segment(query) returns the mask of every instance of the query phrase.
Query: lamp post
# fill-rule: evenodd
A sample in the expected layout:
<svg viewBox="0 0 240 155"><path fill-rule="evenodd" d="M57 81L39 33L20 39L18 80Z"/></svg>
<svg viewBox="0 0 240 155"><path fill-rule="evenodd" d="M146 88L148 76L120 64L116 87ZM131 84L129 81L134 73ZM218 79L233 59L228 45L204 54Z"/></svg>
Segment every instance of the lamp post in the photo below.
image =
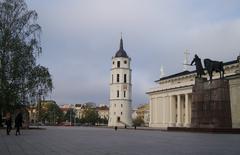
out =
<svg viewBox="0 0 240 155"><path fill-rule="evenodd" d="M40 117L41 103L41 91L39 91L38 94L38 99L37 103L38 101L37 106L37 127L39 127L40 118L41 116Z"/></svg>
<svg viewBox="0 0 240 155"><path fill-rule="evenodd" d="M54 127L56 125L56 121L55 116L56 118L55 113L55 108L54 111L54 115L53 113L54 117Z"/></svg>
<svg viewBox="0 0 240 155"><path fill-rule="evenodd" d="M72 125L71 122L72 121L71 117L72 113L71 108L70 110L70 127Z"/></svg>

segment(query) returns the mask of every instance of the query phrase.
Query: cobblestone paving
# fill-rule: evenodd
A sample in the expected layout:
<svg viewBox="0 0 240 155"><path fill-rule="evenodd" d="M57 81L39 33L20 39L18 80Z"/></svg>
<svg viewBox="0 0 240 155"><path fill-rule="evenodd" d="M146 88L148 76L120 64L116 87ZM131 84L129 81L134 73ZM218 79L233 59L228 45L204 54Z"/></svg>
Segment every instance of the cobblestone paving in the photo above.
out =
<svg viewBox="0 0 240 155"><path fill-rule="evenodd" d="M119 129L117 132L112 129L104 128L76 127L46 127L46 130L23 130L23 134L19 136L15 136L12 131L10 136L5 135L5 130L0 130L0 155L45 155L60 155L58 154L67 155L240 155L240 134L216 134L173 132L154 131L134 130Z"/></svg>

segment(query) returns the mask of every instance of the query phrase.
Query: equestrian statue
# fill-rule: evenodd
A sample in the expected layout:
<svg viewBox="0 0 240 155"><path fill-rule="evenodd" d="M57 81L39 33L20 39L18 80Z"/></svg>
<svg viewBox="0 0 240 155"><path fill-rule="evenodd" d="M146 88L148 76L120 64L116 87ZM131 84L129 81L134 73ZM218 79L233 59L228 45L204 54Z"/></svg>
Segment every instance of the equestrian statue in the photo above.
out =
<svg viewBox="0 0 240 155"><path fill-rule="evenodd" d="M204 59L204 64L205 68L207 71L209 75L210 81L211 83L212 81L213 71L221 73L220 74L220 79L224 78L224 71L223 62L221 61L214 61L210 59ZM192 66L194 62L196 66L197 77L201 78L202 75L205 75L204 69L201 62L201 60L195 53L195 56L191 63Z"/></svg>

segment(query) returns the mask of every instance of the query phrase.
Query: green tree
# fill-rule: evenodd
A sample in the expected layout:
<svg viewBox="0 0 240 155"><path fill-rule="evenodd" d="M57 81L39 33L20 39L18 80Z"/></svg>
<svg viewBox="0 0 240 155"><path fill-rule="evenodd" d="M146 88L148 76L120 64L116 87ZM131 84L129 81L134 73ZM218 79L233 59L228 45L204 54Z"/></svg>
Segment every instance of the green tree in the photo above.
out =
<svg viewBox="0 0 240 155"><path fill-rule="evenodd" d="M99 118L99 123L104 124L108 124L108 118L104 117L105 118Z"/></svg>
<svg viewBox="0 0 240 155"><path fill-rule="evenodd" d="M95 108L86 108L85 110L84 108L83 114L85 122L86 123L91 124L89 125L94 125L99 122L99 116Z"/></svg>
<svg viewBox="0 0 240 155"><path fill-rule="evenodd" d="M72 125L75 121L75 110L71 108L70 107L64 116L64 120L68 120L66 121L71 122Z"/></svg>
<svg viewBox="0 0 240 155"><path fill-rule="evenodd" d="M51 76L48 69L36 63L36 59L38 58L42 51L40 43L40 36L41 28L39 24L38 26L37 19L38 16L35 10L28 10L27 5L24 0L1 0L0 3L0 103L0 111L9 111L23 105L27 105L36 101L43 96L47 95L52 90L53 86Z"/></svg>
<svg viewBox="0 0 240 155"><path fill-rule="evenodd" d="M58 124L62 122L63 120L63 113L60 108L56 103L55 101L50 100L48 101L42 101L41 104L42 108L41 106L41 116L40 118L41 122L45 122L44 123L48 122L48 124L52 125L56 125L57 122Z"/></svg>
<svg viewBox="0 0 240 155"><path fill-rule="evenodd" d="M144 120L140 117L135 118L137 119L133 119L133 125L136 126L142 126L140 125L144 124Z"/></svg>

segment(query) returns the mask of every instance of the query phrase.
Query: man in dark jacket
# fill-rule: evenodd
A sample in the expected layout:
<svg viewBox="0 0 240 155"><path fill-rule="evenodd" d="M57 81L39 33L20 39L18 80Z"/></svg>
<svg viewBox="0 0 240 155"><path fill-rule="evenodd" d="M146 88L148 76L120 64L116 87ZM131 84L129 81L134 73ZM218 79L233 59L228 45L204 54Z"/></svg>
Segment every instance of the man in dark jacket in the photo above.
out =
<svg viewBox="0 0 240 155"><path fill-rule="evenodd" d="M6 122L5 123L7 127L6 129L7 135L10 135L11 127L12 129L12 124L11 113L8 112L6 115Z"/></svg>
<svg viewBox="0 0 240 155"><path fill-rule="evenodd" d="M23 117L22 118L22 114L19 110L15 119L16 135L17 137L17 134L20 135L20 127L22 127Z"/></svg>

